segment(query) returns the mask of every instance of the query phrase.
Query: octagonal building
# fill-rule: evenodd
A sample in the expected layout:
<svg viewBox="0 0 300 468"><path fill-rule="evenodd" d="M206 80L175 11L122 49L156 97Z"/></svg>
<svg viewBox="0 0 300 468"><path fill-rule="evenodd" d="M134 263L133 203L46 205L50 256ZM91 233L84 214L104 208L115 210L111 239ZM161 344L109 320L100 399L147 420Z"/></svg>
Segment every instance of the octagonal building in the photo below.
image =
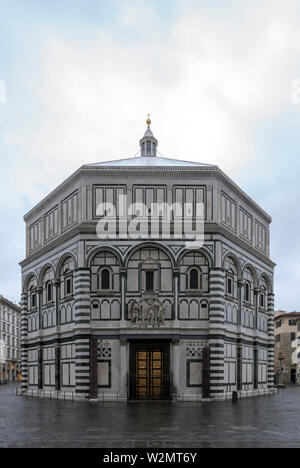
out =
<svg viewBox="0 0 300 468"><path fill-rule="evenodd" d="M184 401L228 399L236 391L240 397L272 392L274 377L274 306L273 279L274 265L269 256L271 217L216 166L163 158L157 151L158 143L147 120L148 128L140 143L140 153L136 157L109 162L84 165L23 217L26 223L26 257L22 262L22 389L25 394L54 394L59 398L118 400L170 399ZM195 227L199 203L203 206L204 238L203 246L188 241L176 230L186 215ZM169 234L161 227L167 218L167 206L177 207L171 212ZM128 222L136 225L136 236L128 235ZM108 206L115 206L115 219Z"/></svg>

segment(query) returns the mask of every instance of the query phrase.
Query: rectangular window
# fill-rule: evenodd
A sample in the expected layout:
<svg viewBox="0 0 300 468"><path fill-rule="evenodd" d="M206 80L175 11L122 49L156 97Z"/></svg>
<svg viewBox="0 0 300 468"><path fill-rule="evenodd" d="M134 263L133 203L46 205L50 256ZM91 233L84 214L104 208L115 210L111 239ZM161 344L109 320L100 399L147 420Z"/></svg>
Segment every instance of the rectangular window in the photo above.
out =
<svg viewBox="0 0 300 468"><path fill-rule="evenodd" d="M239 232L241 236L245 238L249 241L252 241L252 226L253 220L252 216L248 213L242 208L240 210L240 221Z"/></svg>
<svg viewBox="0 0 300 468"><path fill-rule="evenodd" d="M45 215L45 241L47 241L54 237L58 234L58 206L51 211Z"/></svg>
<svg viewBox="0 0 300 468"><path fill-rule="evenodd" d="M257 221L255 223L255 246L261 250L265 251L266 249L266 228L263 226Z"/></svg>
<svg viewBox="0 0 300 468"><path fill-rule="evenodd" d="M229 295L233 295L233 279L229 277L228 279L227 277L227 294Z"/></svg>
<svg viewBox="0 0 300 468"><path fill-rule="evenodd" d="M99 218L109 215L109 212L104 210L104 203L111 204L114 208L116 216L123 217L126 213L126 209L124 197L126 194L126 186L115 186L105 185L103 186L94 186L94 193L93 197L94 201L94 217Z"/></svg>
<svg viewBox="0 0 300 468"><path fill-rule="evenodd" d="M154 205L166 203L166 187L162 186L145 186L141 187L136 185L133 189L133 203L140 203L146 206L146 212L140 213L138 209L136 212L136 216L155 216L157 217L166 215L164 207L157 207Z"/></svg>
<svg viewBox="0 0 300 468"><path fill-rule="evenodd" d="M62 228L65 229L77 222L78 218L78 193L76 192L70 196L62 202Z"/></svg>
<svg viewBox="0 0 300 468"><path fill-rule="evenodd" d="M183 187L174 187L173 194L173 203L177 204L175 211L175 218L182 218L183 215L189 218L197 218L195 217L205 218L205 207L203 211L199 205L205 204L206 194L206 187L200 186L187 186Z"/></svg>
<svg viewBox="0 0 300 468"><path fill-rule="evenodd" d="M222 223L234 230L236 231L237 206L236 202L226 195L227 194L222 193L221 198L221 219Z"/></svg>
<svg viewBox="0 0 300 468"><path fill-rule="evenodd" d="M153 292L154 290L154 272L152 271L147 271L146 274L146 291L149 292Z"/></svg>
<svg viewBox="0 0 300 468"><path fill-rule="evenodd" d="M38 248L42 245L42 221L41 219L31 226L29 230L29 234L30 240L29 239L30 250L32 251Z"/></svg>

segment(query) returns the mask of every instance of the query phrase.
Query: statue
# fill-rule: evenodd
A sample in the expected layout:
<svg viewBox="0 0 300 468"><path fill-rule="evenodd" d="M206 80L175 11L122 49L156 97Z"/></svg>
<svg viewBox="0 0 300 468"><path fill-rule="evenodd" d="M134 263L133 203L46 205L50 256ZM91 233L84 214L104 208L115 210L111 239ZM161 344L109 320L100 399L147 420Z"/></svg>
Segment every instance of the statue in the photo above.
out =
<svg viewBox="0 0 300 468"><path fill-rule="evenodd" d="M130 309L131 324L135 325L139 324L141 327L145 327L149 326L158 327L165 324L165 309L163 305L157 297L153 299L143 297L141 301L138 304L135 300L131 302Z"/></svg>
<svg viewBox="0 0 300 468"><path fill-rule="evenodd" d="M130 311L131 321L133 324L137 324L138 320L139 321L140 305L135 301L134 300L131 304Z"/></svg>
<svg viewBox="0 0 300 468"><path fill-rule="evenodd" d="M164 307L162 303L158 301L157 312L157 318L158 326L163 325L165 322L165 311Z"/></svg>

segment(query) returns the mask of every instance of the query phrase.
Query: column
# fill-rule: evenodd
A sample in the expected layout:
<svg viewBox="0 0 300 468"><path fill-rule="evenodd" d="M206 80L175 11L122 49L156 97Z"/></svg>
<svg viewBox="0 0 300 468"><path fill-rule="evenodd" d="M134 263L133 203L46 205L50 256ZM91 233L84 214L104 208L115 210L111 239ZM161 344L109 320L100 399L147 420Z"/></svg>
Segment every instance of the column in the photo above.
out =
<svg viewBox="0 0 300 468"><path fill-rule="evenodd" d="M55 280L54 283L54 295L55 301L56 319L56 327L60 326L60 317L59 312L60 294L60 282L59 280Z"/></svg>
<svg viewBox="0 0 300 468"><path fill-rule="evenodd" d="M258 344L256 341L254 344L254 364L253 362L254 368L254 375L253 380L254 386L254 390L258 390L258 368L259 364L258 359L258 352L259 354L258 348ZM257 333L258 327L258 323L259 303L259 295L261 291L260 288L255 288L254 291L254 315L255 313L254 322L254 328Z"/></svg>
<svg viewBox="0 0 300 468"><path fill-rule="evenodd" d="M179 301L178 297L179 291L179 281L180 271L179 269L175 269L173 270L174 284L174 313L173 320L177 321L178 319L179 321Z"/></svg>
<svg viewBox="0 0 300 468"><path fill-rule="evenodd" d="M43 348L41 347L38 351L38 389L43 389Z"/></svg>
<svg viewBox="0 0 300 468"><path fill-rule="evenodd" d="M80 268L75 271L74 276L75 315L75 324L77 325L90 324L91 312L90 294L91 284L91 279L90 270L86 268Z"/></svg>
<svg viewBox="0 0 300 468"><path fill-rule="evenodd" d="M237 348L237 389L238 391L242 391L243 387L243 377L242 373L243 369L243 345L240 343L238 343Z"/></svg>
<svg viewBox="0 0 300 468"><path fill-rule="evenodd" d="M258 352L259 354L258 346L257 342L255 342L254 347L254 379L253 377L254 385L254 390L257 390L258 388Z"/></svg>
<svg viewBox="0 0 300 468"><path fill-rule="evenodd" d="M225 276L225 271L221 268L211 268L210 273L210 290L211 294L210 311L209 347L210 351L210 397L217 399L223 399L225 389L224 382L224 333L223 329L224 325L224 306Z"/></svg>
<svg viewBox="0 0 300 468"><path fill-rule="evenodd" d="M20 345L21 363L22 385L21 387L24 392L28 390L28 350L26 346L27 344L28 329L27 314L27 307L28 301L27 294L22 293L21 298L21 319L20 323L21 329Z"/></svg>
<svg viewBox="0 0 300 468"><path fill-rule="evenodd" d="M172 387L171 391L173 400L177 398L177 395L180 390L180 340L173 339L172 344Z"/></svg>
<svg viewBox="0 0 300 468"><path fill-rule="evenodd" d="M90 340L89 335L85 337L78 337L75 344L75 358L76 362L75 369L75 392L77 396L81 399L90 397Z"/></svg>
<svg viewBox="0 0 300 468"><path fill-rule="evenodd" d="M275 297L273 293L268 294L268 388L274 388L274 297Z"/></svg>
<svg viewBox="0 0 300 468"><path fill-rule="evenodd" d="M120 352L120 388L121 398L128 399L128 378L129 372L128 365L127 348L128 344L126 340L124 339L120 341L120 347L121 345Z"/></svg>
<svg viewBox="0 0 300 468"><path fill-rule="evenodd" d="M261 291L260 288L255 288L254 291L254 315L255 313L254 322L254 329L257 330L258 330L258 319L259 301L259 295Z"/></svg>
<svg viewBox="0 0 300 468"><path fill-rule="evenodd" d="M126 321L127 317L126 316L126 278L127 274L126 269L122 269L120 270L121 280L121 318L120 316L121 321Z"/></svg>
<svg viewBox="0 0 300 468"><path fill-rule="evenodd" d="M38 308L39 326L39 330L42 330L43 328L43 318L42 314L43 304L43 290L42 288L38 288L37 291L37 302Z"/></svg>
<svg viewBox="0 0 300 468"><path fill-rule="evenodd" d="M61 389L61 349L59 344L57 344L55 348L55 389L56 391L60 391Z"/></svg>
<svg viewBox="0 0 300 468"><path fill-rule="evenodd" d="M90 318L91 314L90 297L90 283L91 281L90 270L86 268L80 268L75 271L74 276L75 318L75 325L74 329L75 339L75 358L76 356L75 391L76 395L80 398L90 398Z"/></svg>
<svg viewBox="0 0 300 468"><path fill-rule="evenodd" d="M95 401L98 397L98 374L97 370L98 362L98 358L97 354L98 350L98 340L95 338L91 338L90 343L90 399Z"/></svg>
<svg viewBox="0 0 300 468"><path fill-rule="evenodd" d="M242 319L241 321L242 313L242 299L243 295L244 281L242 280L238 280L237 284L238 286L238 326L241 326L242 324Z"/></svg>
<svg viewBox="0 0 300 468"><path fill-rule="evenodd" d="M202 398L209 398L210 396L210 349L211 348L207 347L203 349L203 356L202 375Z"/></svg>

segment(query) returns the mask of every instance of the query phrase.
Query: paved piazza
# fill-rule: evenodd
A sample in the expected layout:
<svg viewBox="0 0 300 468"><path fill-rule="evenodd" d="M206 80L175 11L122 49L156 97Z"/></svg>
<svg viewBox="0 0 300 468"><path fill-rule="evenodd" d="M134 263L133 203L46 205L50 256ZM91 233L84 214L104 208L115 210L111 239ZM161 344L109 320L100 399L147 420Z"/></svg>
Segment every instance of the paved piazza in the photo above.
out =
<svg viewBox="0 0 300 468"><path fill-rule="evenodd" d="M256 447L300 447L300 387L289 388L278 395L242 400L235 404L230 402L204 403L141 402L137 403L98 403L40 400L33 398L12 396L13 386L0 386L0 447L59 447L150 448L171 448Z"/></svg>

